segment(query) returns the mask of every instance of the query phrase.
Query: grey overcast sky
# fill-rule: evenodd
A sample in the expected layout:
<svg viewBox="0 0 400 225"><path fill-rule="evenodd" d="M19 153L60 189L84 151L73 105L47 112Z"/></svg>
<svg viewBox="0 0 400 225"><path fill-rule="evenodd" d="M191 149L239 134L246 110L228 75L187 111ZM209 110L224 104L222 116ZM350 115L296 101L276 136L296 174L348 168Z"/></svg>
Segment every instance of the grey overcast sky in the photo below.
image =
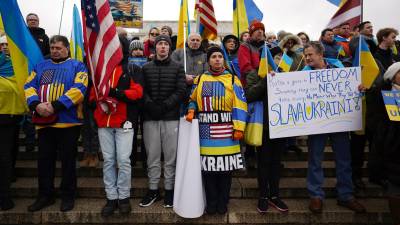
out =
<svg viewBox="0 0 400 225"><path fill-rule="evenodd" d="M294 33L304 31L310 34L313 39L318 38L320 31L325 27L329 20L335 12L337 8L326 0L254 0L264 14L263 22L266 26L267 31L272 31L276 33L280 30L285 30ZM380 28L389 27L393 27L400 30L400 0L364 0L364 20L369 20L373 22L375 34ZM30 12L34 12L38 14L40 18L40 26L46 29L47 35L53 35L58 33L63 0L18 0L24 18ZM178 20L180 0L144 0L144 20ZM232 0L213 0L215 13L217 20L232 21ZM65 0L64 14L61 26L61 34L70 36L72 21L72 10L74 2L80 9L80 0ZM188 0L189 4L189 16L193 18L194 0Z"/></svg>

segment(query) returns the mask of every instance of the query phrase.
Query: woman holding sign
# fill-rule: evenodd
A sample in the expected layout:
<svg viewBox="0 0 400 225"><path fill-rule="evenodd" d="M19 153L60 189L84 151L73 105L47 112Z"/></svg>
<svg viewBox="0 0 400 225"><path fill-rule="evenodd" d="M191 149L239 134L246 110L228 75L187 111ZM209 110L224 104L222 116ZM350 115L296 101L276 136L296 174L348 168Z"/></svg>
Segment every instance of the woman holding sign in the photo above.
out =
<svg viewBox="0 0 400 225"><path fill-rule="evenodd" d="M200 148L203 180L206 194L206 212L209 214L226 214L231 184L231 172L235 170L243 168L243 162L241 154L239 141L243 136L247 112L247 105L243 90L239 79L235 76L225 69L224 62L223 51L218 47L210 47L207 53L207 61L210 66L207 72L202 75L197 77L194 83L194 89L192 93L186 120L192 121L196 112L199 120Z"/></svg>

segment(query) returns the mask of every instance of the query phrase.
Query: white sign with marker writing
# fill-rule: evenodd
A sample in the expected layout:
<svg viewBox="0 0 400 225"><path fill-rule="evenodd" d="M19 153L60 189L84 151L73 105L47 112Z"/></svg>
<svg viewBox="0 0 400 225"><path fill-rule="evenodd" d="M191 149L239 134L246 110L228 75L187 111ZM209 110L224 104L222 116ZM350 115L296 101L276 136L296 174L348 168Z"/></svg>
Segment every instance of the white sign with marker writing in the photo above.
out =
<svg viewBox="0 0 400 225"><path fill-rule="evenodd" d="M360 67L351 67L349 68L337 68L318 70L303 71L284 73L278 73L274 76L268 76L267 80L268 86L268 106L270 138L277 138L306 135L361 130L362 128L362 99L358 87L361 83L361 71Z"/></svg>

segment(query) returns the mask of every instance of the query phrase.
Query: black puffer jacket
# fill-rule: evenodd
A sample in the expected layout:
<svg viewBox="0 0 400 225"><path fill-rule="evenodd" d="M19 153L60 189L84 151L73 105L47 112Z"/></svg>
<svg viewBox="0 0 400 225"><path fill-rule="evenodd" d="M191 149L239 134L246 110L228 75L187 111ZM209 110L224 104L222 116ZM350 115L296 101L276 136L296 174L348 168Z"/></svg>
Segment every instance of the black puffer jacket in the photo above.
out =
<svg viewBox="0 0 400 225"><path fill-rule="evenodd" d="M169 58L162 61L156 59L145 64L142 69L143 73L145 87L144 96L144 120L178 120L180 115L180 104L182 104L184 99L186 86L185 79L185 75L183 66L175 62Z"/></svg>
<svg viewBox="0 0 400 225"><path fill-rule="evenodd" d="M50 48L49 41L49 37L45 34L45 30L43 28L39 28L29 28L30 31L32 35L36 41L42 53L45 58L49 58L50 54Z"/></svg>

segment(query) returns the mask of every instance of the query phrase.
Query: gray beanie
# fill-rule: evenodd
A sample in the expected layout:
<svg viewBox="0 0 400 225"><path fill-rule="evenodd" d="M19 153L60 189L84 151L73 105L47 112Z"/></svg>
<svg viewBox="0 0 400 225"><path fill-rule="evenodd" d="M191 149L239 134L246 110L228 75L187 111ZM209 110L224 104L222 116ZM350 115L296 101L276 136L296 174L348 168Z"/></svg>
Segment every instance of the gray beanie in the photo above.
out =
<svg viewBox="0 0 400 225"><path fill-rule="evenodd" d="M160 35L156 37L154 45L158 45L156 44L160 41L165 41L169 44L170 48L172 46L170 37L166 35Z"/></svg>
<svg viewBox="0 0 400 225"><path fill-rule="evenodd" d="M130 44L129 49L131 53L134 49L139 49L143 51L144 49L144 45L142 41L138 40L133 40Z"/></svg>
<svg viewBox="0 0 400 225"><path fill-rule="evenodd" d="M384 75L384 80L387 81L391 81L393 80L395 75L400 71L400 62L395 62L397 63L392 64L387 70Z"/></svg>

